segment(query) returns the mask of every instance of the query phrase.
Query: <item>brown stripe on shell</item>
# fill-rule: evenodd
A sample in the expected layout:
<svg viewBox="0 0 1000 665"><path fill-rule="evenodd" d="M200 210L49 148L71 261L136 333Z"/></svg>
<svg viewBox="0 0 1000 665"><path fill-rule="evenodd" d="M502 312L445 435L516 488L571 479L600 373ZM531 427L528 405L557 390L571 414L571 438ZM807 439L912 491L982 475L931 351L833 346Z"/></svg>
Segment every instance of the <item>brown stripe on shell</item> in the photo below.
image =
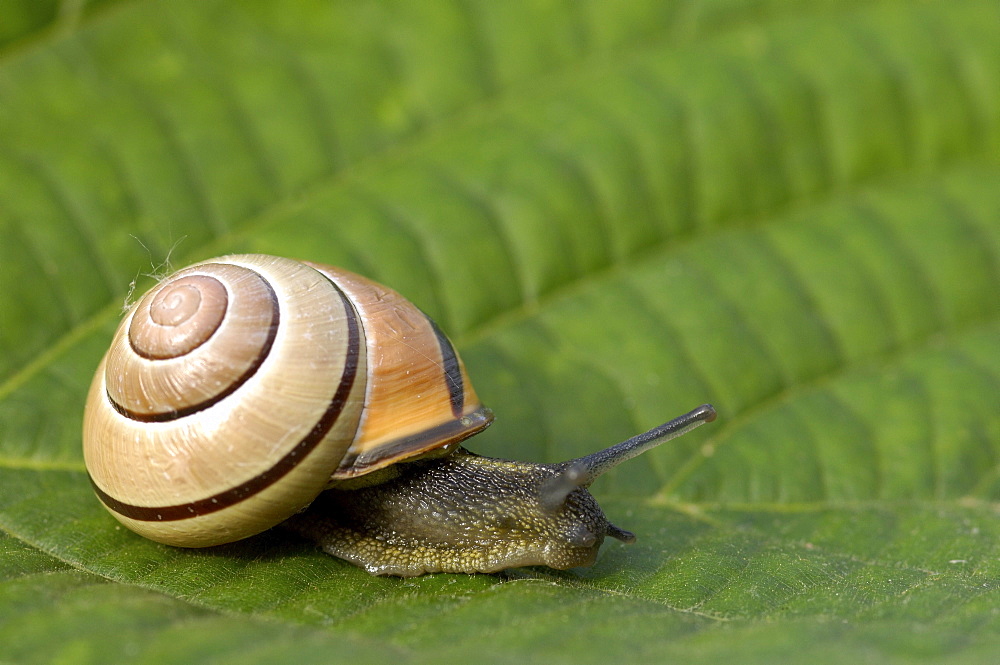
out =
<svg viewBox="0 0 1000 665"><path fill-rule="evenodd" d="M426 317L431 326L439 345L442 357L442 367L444 371L444 380L448 389L452 413L457 418L461 417L464 409L465 399L464 385L461 366L456 352L451 342L432 318Z"/></svg>
<svg viewBox="0 0 1000 665"><path fill-rule="evenodd" d="M290 451L267 470L239 485L209 497L188 503L164 506L139 506L120 501L104 491L90 478L93 489L105 506L125 517L140 521L176 521L200 516L228 508L269 487L291 471L322 441L336 422L346 404L356 378L360 349L360 338L359 323L353 306L342 290L331 281L334 288L342 300L347 317L348 331L347 358L338 388L323 414L309 433Z"/></svg>

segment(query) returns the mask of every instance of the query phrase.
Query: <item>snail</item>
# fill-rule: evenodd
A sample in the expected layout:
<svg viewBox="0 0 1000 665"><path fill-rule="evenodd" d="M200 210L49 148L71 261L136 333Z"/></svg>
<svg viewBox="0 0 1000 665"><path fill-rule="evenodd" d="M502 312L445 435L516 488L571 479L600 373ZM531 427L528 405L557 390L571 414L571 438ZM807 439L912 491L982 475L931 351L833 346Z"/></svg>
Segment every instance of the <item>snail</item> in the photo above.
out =
<svg viewBox="0 0 1000 665"><path fill-rule="evenodd" d="M84 415L83 442L85 463L94 492L110 513L128 528L154 541L181 547L204 547L237 541L280 524L317 542L325 551L377 574L411 576L431 572L493 572L517 566L542 565L562 569L593 564L606 535L630 543L636 536L610 523L587 488L605 470L716 417L710 404L604 451L558 464L530 464L475 455L459 444L491 424L494 414L481 403L451 342L431 319L395 291L340 268L264 255L233 255L197 263L162 280L128 310L92 382Z"/></svg>

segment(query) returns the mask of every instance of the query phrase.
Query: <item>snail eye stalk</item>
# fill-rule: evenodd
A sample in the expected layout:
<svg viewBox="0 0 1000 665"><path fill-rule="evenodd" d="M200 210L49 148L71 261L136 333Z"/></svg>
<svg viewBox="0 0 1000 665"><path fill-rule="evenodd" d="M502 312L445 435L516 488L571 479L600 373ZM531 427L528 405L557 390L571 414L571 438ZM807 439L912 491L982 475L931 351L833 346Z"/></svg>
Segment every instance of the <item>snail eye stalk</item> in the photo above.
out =
<svg viewBox="0 0 1000 665"><path fill-rule="evenodd" d="M606 449L558 465L560 471L541 486L539 499L543 508L551 512L556 511L574 489L589 487L599 476L618 465L670 440L678 437L705 423L714 421L717 415L713 406L706 404L668 422ZM632 542L636 537L627 531L619 530L621 536L608 532L613 536L626 542Z"/></svg>
<svg viewBox="0 0 1000 665"><path fill-rule="evenodd" d="M599 476L618 465L670 440L678 437L705 423L714 421L717 415L713 405L705 404L668 422L613 446L580 458L566 462L567 468L583 468L583 475L579 480L579 486L587 487Z"/></svg>

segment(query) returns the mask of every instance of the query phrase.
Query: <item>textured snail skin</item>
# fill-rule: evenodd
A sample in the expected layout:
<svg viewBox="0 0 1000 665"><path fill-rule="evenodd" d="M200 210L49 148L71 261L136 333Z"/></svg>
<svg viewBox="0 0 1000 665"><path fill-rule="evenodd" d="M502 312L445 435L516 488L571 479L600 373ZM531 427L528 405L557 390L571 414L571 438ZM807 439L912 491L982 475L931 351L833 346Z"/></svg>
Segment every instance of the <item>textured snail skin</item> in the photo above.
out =
<svg viewBox="0 0 1000 665"><path fill-rule="evenodd" d="M575 488L554 508L542 504L543 484L557 475L566 465L531 464L484 457L461 450L447 458L399 464L401 475L387 482L349 491L325 491L307 511L290 519L283 526L319 543L327 553L348 560L376 575L412 576L437 572L494 572L518 566L543 565L558 569L592 565L607 534L629 542L635 537L611 525L593 496L584 488Z"/></svg>
<svg viewBox="0 0 1000 665"><path fill-rule="evenodd" d="M231 542L268 529L306 506L330 482L363 474L459 441L488 425L493 415L482 407L451 344L421 311L390 289L341 269L262 255L239 255L206 261L173 274L144 295L126 315L92 383L84 418L84 458L96 493L115 518L143 536L172 545L198 547Z"/></svg>

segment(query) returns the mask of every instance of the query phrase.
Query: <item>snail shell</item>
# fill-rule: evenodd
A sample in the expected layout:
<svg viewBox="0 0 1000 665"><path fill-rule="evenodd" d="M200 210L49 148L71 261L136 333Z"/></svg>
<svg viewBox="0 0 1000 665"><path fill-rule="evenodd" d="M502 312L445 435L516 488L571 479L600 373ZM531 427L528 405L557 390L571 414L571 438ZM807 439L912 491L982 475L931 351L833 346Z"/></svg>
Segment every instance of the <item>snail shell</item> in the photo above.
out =
<svg viewBox="0 0 1000 665"><path fill-rule="evenodd" d="M404 460L449 447L488 426L493 414L480 404L454 347L429 318L395 291L342 269L263 255L237 255L206 261L181 270L156 285L127 312L92 383L85 412L83 441L85 462L97 496L119 521L145 537L172 545L199 547L231 542L265 530L304 508L332 481L353 478Z"/></svg>

